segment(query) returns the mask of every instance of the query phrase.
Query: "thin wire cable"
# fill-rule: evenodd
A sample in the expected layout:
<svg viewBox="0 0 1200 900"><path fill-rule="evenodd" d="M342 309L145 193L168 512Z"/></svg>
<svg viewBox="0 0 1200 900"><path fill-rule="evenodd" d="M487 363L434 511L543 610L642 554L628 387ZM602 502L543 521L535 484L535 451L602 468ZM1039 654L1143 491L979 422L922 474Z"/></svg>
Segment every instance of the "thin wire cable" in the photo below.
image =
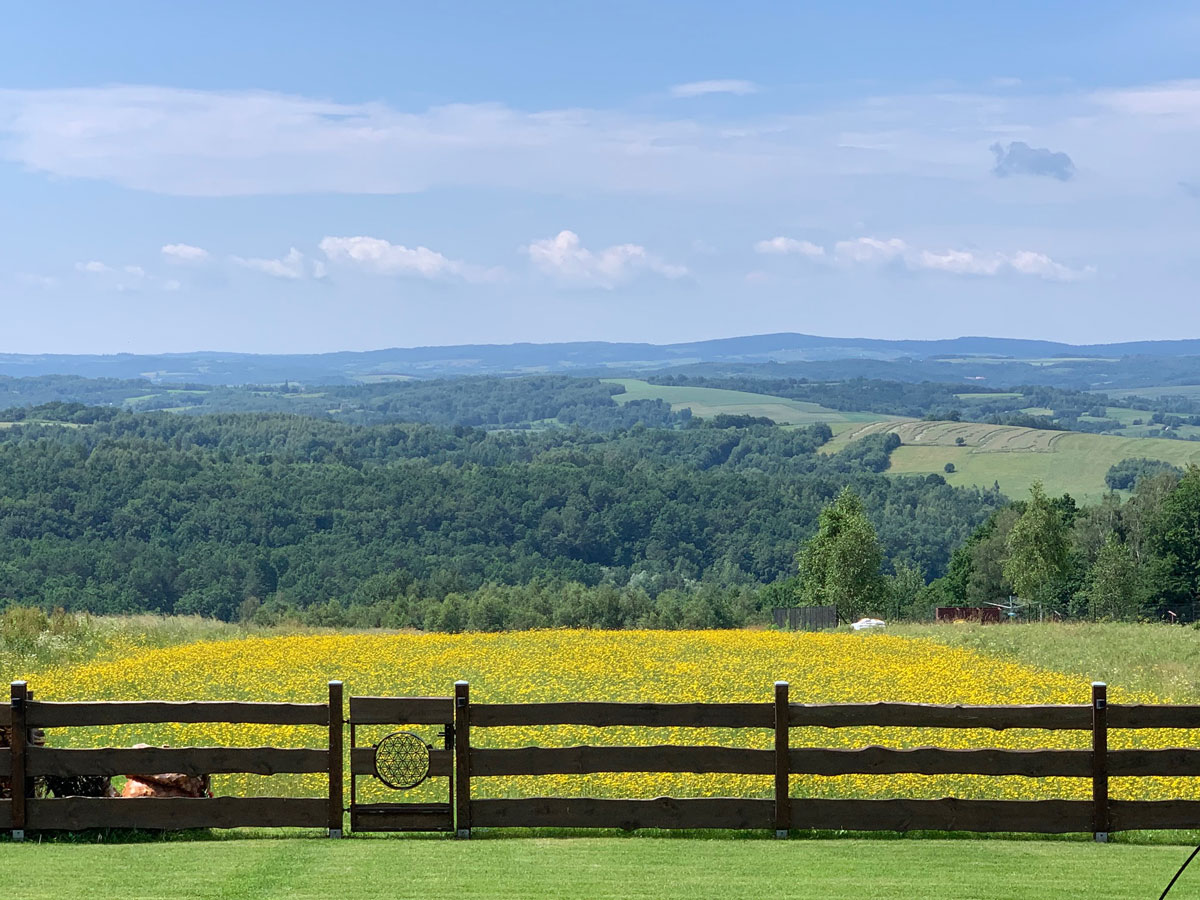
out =
<svg viewBox="0 0 1200 900"><path fill-rule="evenodd" d="M1168 893L1190 863L1200 852L1200 846L1197 846L1192 852L1170 881L1160 896L1159 900L1165 900Z"/></svg>

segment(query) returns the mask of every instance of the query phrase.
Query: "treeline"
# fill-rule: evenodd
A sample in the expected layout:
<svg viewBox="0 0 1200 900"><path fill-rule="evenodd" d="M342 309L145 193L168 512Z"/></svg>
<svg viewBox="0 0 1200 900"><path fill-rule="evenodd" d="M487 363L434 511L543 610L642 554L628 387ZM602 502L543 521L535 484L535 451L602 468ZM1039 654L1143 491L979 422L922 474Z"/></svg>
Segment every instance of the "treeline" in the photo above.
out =
<svg viewBox="0 0 1200 900"><path fill-rule="evenodd" d="M353 424L410 422L495 429L521 429L563 427L602 431L623 430L638 425L655 428L681 427L691 419L691 410L672 411L669 404L655 398L617 402L625 387L598 379L563 376L481 377L429 380L392 380L365 385L308 387L297 384L228 386L159 385L146 381L47 376L36 378L0 378L0 422L35 420L82 422L96 421L106 407L143 411L166 410L187 413L246 412L299 414Z"/></svg>
<svg viewBox="0 0 1200 900"><path fill-rule="evenodd" d="M954 554L947 574L929 586L922 601L926 605L980 605L1016 596L1024 602L1025 615L1124 620L1177 618L1181 621L1195 620L1200 592L1200 468L1192 466L1184 474L1174 469L1144 468L1127 500L1113 492L1096 506L1078 507L1069 495L1049 499L1036 484L1027 498L993 514Z"/></svg>
<svg viewBox="0 0 1200 900"><path fill-rule="evenodd" d="M652 384L719 388L779 396L816 403L843 411L869 411L912 418L973 421L1004 425L1097 433L1119 431L1126 427L1121 421L1109 417L1109 407L1145 410L1146 416L1132 420L1132 424L1162 425L1161 436L1172 437L1172 427L1200 424L1200 401L1183 397L1149 398L1110 398L1106 395L1043 385L1021 385L1005 390L953 383L895 381L855 377L835 382L813 381L802 378L757 377L753 375L705 376L665 373L647 377Z"/></svg>
<svg viewBox="0 0 1200 900"><path fill-rule="evenodd" d="M901 561L885 572L882 544L860 498L848 486L821 513L817 533L803 544L797 556L797 574L770 587L778 605L834 605L844 622L869 614L891 620L928 620L937 606L970 607L1002 606L1018 618L1197 621L1200 607L1200 466L1185 471L1144 468L1128 501L1109 493L1098 506L1080 508L1068 494L1051 499L1036 482L1028 497L996 511L954 552L948 573L926 585L920 568Z"/></svg>
<svg viewBox="0 0 1200 900"><path fill-rule="evenodd" d="M848 484L861 496L879 534L888 570L903 564L934 578L946 572L952 550L1007 501L998 492L951 488L939 476L892 478L882 475L896 437L877 436L832 455L817 452L831 435L826 425L787 430L768 426L632 429L604 434L584 431L500 432L421 425L351 426L299 416L236 414L195 417L117 412L86 426L16 424L0 432L0 603L111 613L191 613L221 618L449 629L567 624L645 626L733 625L755 620L780 599L771 584L792 575L796 550L815 529L820 511Z"/></svg>

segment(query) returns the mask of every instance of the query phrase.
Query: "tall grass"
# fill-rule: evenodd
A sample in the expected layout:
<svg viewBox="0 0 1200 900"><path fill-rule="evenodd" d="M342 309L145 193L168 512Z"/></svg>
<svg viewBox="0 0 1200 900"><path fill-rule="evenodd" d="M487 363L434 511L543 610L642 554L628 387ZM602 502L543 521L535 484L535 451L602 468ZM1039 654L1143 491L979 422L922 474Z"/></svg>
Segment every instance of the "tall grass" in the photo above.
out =
<svg viewBox="0 0 1200 900"><path fill-rule="evenodd" d="M1200 702L1200 629L1156 623L1027 623L996 625L958 624L889 626L889 632L910 637L920 637L1005 657L1014 661L1078 675L1089 680L1099 680L1135 692L1152 693L1174 702Z"/></svg>

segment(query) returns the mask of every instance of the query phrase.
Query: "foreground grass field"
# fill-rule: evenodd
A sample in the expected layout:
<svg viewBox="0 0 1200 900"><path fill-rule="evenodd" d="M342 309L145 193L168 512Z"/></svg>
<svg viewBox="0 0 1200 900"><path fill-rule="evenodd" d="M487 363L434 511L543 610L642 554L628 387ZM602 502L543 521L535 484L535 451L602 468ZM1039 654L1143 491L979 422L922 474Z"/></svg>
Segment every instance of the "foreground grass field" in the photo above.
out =
<svg viewBox="0 0 1200 900"><path fill-rule="evenodd" d="M196 900L275 897L360 900L387 898L724 898L822 898L826 900L941 898L952 900L1155 898L1189 852L1185 846L1098 845L1081 842L860 840L814 841L730 840L693 838L539 838L520 840L377 839L336 841L289 839L106 845L54 844L0 845L0 861L7 882L4 896L19 900L60 900L64 897ZM1172 892L1172 900L1200 897L1200 872L1187 871Z"/></svg>
<svg viewBox="0 0 1200 900"><path fill-rule="evenodd" d="M1107 491L1104 479L1110 467L1123 459L1141 457L1164 460L1182 468L1191 463L1200 463L1200 443L1157 438L1135 438L958 422L909 421L897 423L875 423L844 429L823 449L833 453L850 442L873 433L896 432L904 443L891 454L891 474L942 474L953 485L989 488L998 482L1002 491L1011 497L1022 497L1034 479L1040 479L1051 496L1067 492L1080 501L1095 502ZM952 473L943 472L947 463L955 465Z"/></svg>

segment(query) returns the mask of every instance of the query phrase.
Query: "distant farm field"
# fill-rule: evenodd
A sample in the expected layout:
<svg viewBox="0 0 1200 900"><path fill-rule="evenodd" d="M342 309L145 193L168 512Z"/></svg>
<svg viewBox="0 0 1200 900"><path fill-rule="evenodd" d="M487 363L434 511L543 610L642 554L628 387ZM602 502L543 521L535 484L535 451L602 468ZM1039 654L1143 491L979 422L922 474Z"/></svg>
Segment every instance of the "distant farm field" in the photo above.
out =
<svg viewBox="0 0 1200 900"><path fill-rule="evenodd" d="M1115 390L1104 390L1103 393L1114 398L1145 397L1154 399L1171 396L1179 396L1191 398L1200 398L1200 384L1191 384L1189 385L1167 385Z"/></svg>
<svg viewBox="0 0 1200 900"><path fill-rule="evenodd" d="M1002 491L1012 497L1021 497L1033 481L1040 479L1050 494L1069 493L1078 500L1094 502L1107 491L1104 478L1110 467L1122 459L1141 457L1164 460L1180 467L1193 463L1200 464L1200 443L1156 438L1131 438L962 422L907 421L871 423L842 431L825 449L830 453L868 434L893 432L899 435L903 444L893 452L889 472L897 474L942 474L950 484L989 487L998 482ZM954 464L954 472L945 473L946 463Z"/></svg>
<svg viewBox="0 0 1200 900"><path fill-rule="evenodd" d="M780 424L806 425L825 421L837 432L839 423L863 423L893 420L895 417L869 412L847 412L835 410L815 403L756 393L702 387L654 385L640 379L605 379L605 382L624 385L626 392L613 398L622 403L643 399L661 399L670 404L673 410L691 408L693 415L706 418L721 414L745 415L767 417Z"/></svg>

